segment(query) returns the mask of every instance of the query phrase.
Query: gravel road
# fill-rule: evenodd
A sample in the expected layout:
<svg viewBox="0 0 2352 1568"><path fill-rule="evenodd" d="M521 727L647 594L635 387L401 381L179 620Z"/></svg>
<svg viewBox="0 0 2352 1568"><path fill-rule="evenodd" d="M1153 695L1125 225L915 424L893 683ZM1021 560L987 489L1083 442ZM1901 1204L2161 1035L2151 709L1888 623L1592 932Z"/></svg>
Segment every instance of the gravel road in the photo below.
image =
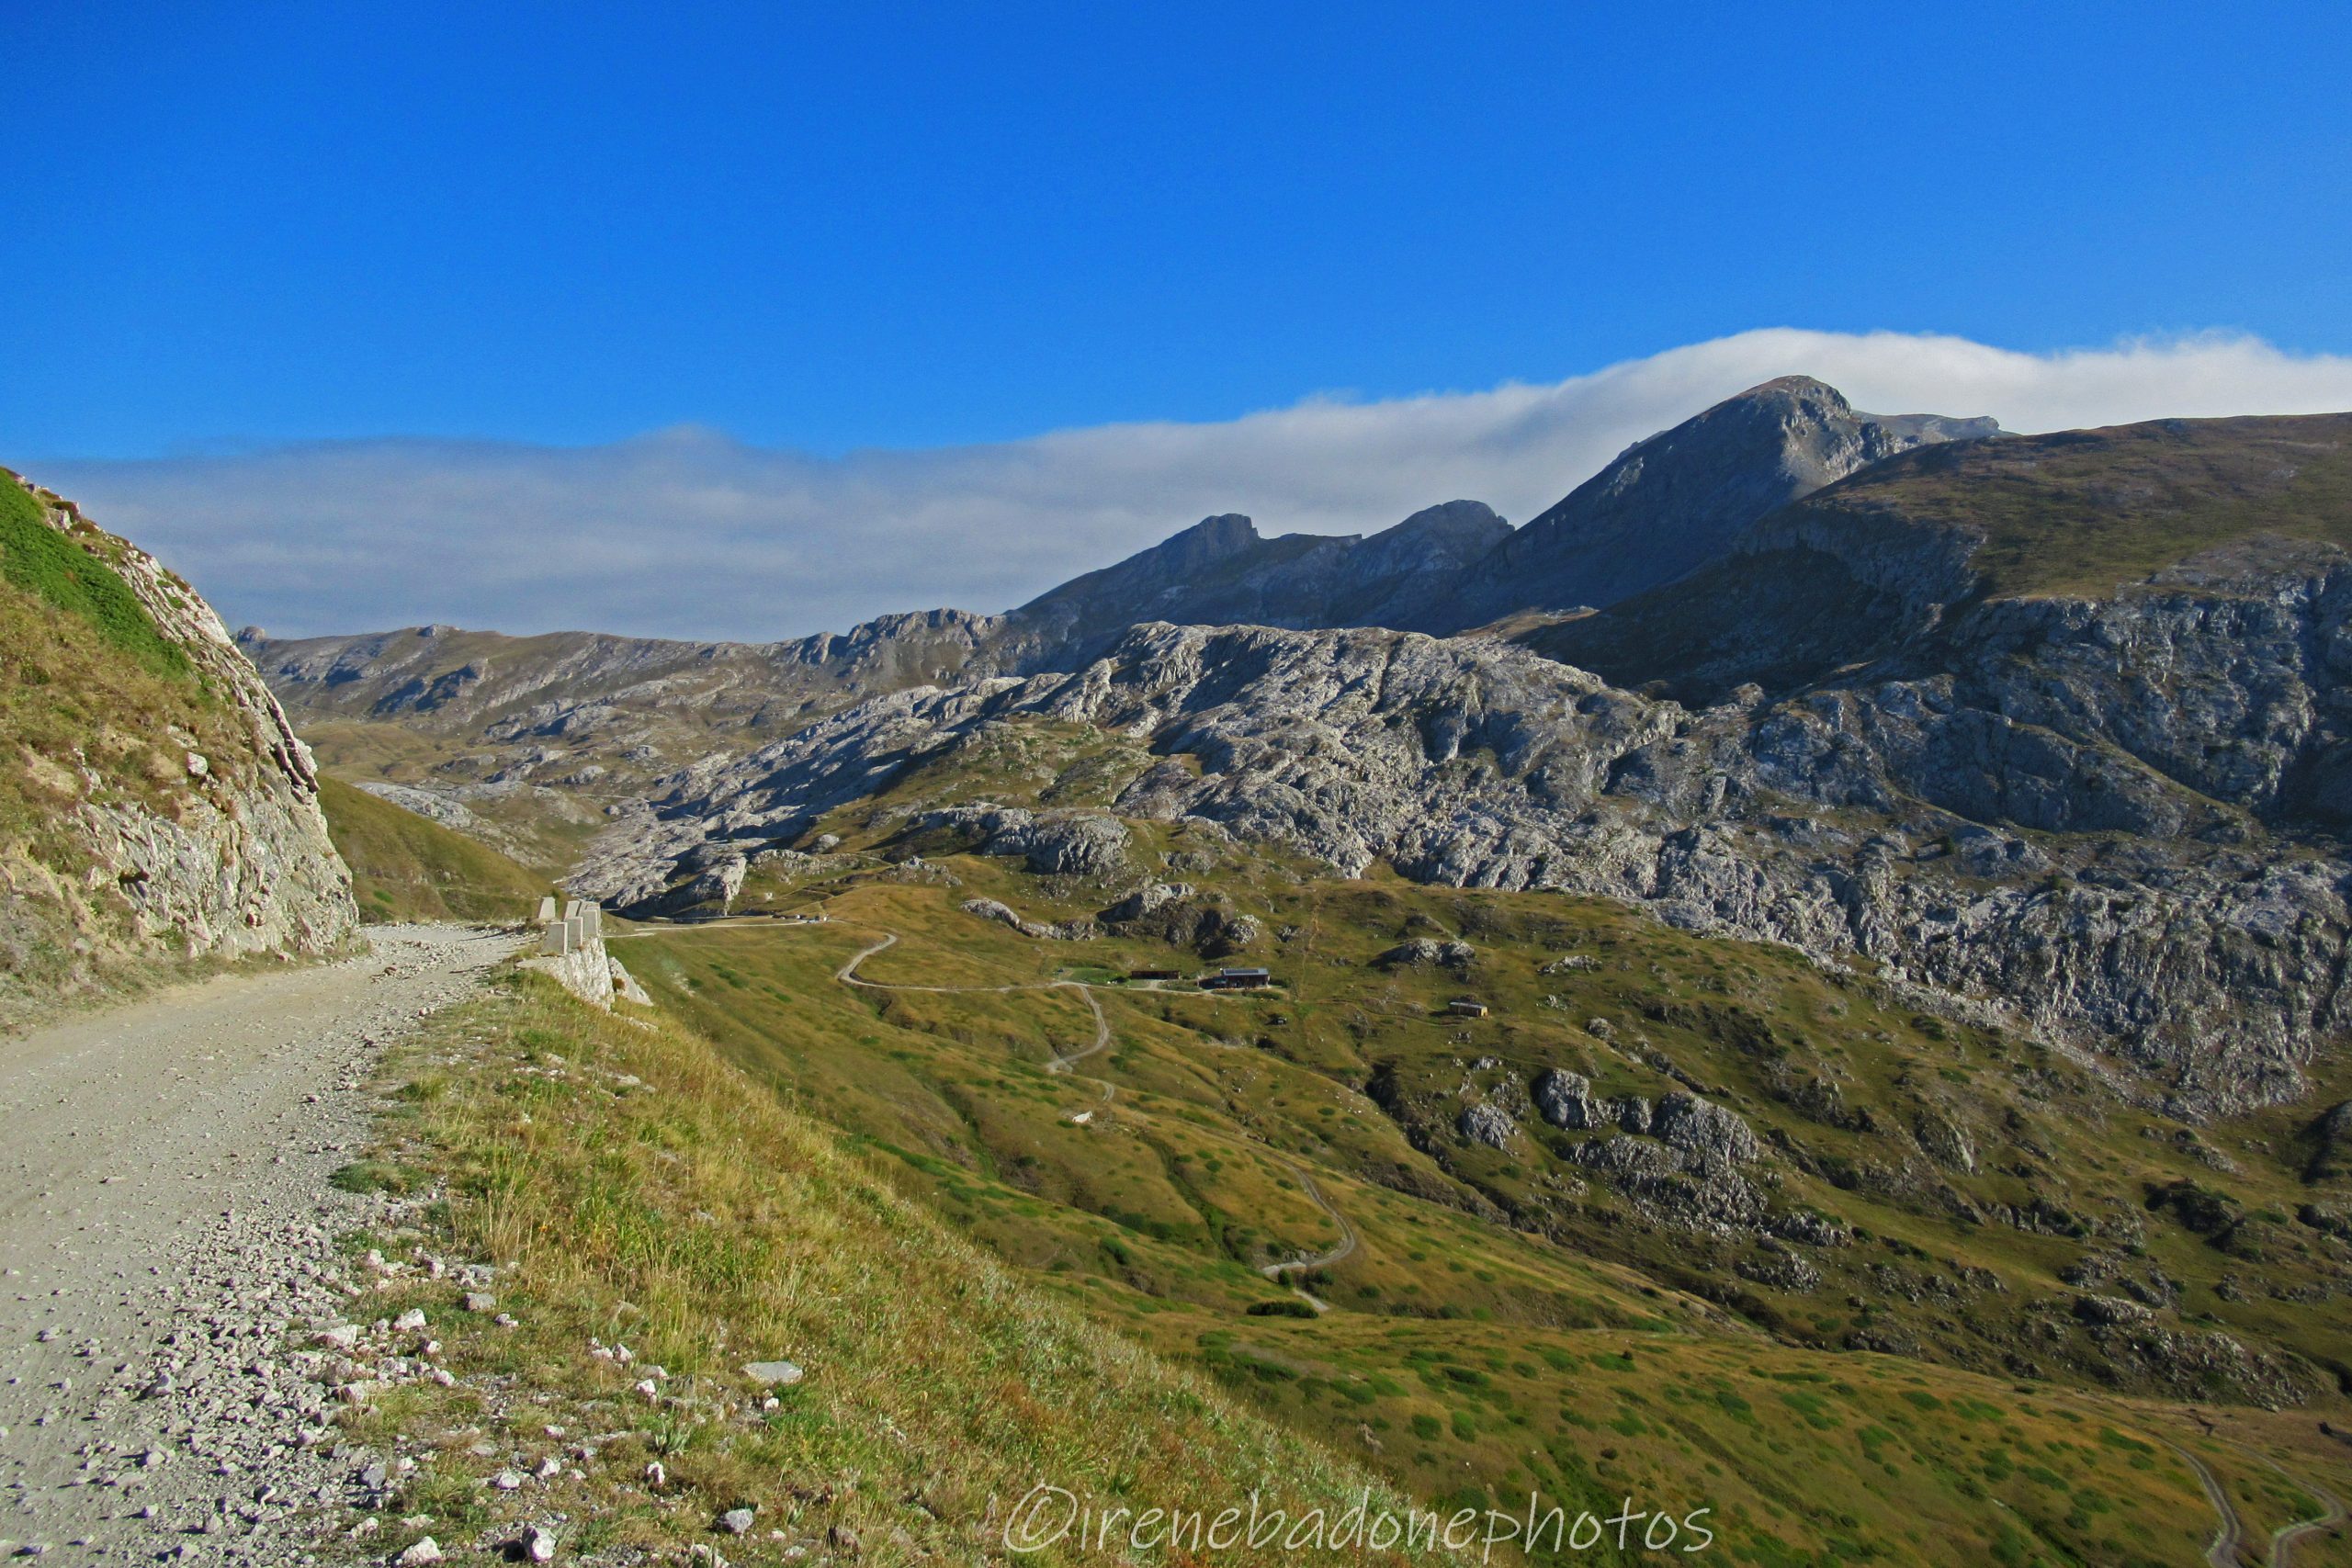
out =
<svg viewBox="0 0 2352 1568"><path fill-rule="evenodd" d="M0 1557L17 1552L61 1563L130 1559L272 1563L303 1562L318 1511L364 1495L368 1457L337 1448L322 1387L291 1338L337 1318L344 1296L334 1237L368 1220L380 1201L336 1191L327 1179L366 1145L373 1106L367 1086L381 1051L424 1013L462 998L515 946L512 936L459 927L376 927L372 955L323 965L222 978L0 1043Z"/></svg>

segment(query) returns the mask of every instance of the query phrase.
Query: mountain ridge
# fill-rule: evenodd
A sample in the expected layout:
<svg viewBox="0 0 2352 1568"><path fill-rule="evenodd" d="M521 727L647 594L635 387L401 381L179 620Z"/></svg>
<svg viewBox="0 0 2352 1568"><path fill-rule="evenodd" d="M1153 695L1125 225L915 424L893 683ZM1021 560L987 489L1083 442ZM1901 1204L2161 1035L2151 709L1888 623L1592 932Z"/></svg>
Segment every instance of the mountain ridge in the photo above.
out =
<svg viewBox="0 0 2352 1568"><path fill-rule="evenodd" d="M1461 632L1512 609L1543 610L1555 594L1510 595L1494 585L1556 581L1525 566L1529 538L1582 548L1568 524L1581 496L1643 489L1636 471L1666 445L1679 462L1698 452L1736 467L1768 447L1771 475L1721 502L1704 527L1718 530L1879 446L1966 436L1990 422L1856 415L1835 390L1799 377L1753 388L1632 447L1529 526L1516 531L1483 503L1463 499L1424 508L1372 536L1261 535L1244 514L1217 513L1120 561L1077 577L1001 615L942 609L877 617L847 631L767 643L694 642L568 632L516 637L440 626L278 641L249 626L239 639L343 769L370 772L387 764L365 747L346 752L337 726L392 717L449 743L424 767L384 775L403 785L439 781L473 794L602 770L586 786L595 811L712 749L751 750L855 700L904 686L1083 668L1140 623L1253 624L1298 628L1378 625L1433 632ZM1736 453L1714 453L1726 428L1748 443ZM1699 551L1714 535L1702 529L1686 547Z"/></svg>
<svg viewBox="0 0 2352 1568"><path fill-rule="evenodd" d="M1996 420L1930 415L1883 416L1858 412L1836 389L1808 377L1790 376L1768 381L1635 445L1503 542L1453 590L1456 602L1432 623L1410 629L1457 631L1516 613L1605 605L1681 577L1724 550L1744 528L1780 507L1899 453L1935 444L1984 439L2002 434Z"/></svg>

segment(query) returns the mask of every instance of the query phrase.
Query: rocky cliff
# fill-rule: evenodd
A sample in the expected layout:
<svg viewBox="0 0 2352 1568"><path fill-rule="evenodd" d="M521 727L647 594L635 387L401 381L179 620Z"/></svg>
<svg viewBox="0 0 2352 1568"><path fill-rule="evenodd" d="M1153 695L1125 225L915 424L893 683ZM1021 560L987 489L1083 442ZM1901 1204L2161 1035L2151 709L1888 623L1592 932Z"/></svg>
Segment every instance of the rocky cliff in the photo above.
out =
<svg viewBox="0 0 2352 1568"><path fill-rule="evenodd" d="M9 958L5 1011L16 1017L59 995L99 986L141 964L267 953L322 953L340 943L356 926L349 877L327 839L311 759L265 684L201 597L147 555L86 521L71 503L7 475L0 480L0 615L10 688L0 714L0 739L15 758L0 798L0 948Z"/></svg>

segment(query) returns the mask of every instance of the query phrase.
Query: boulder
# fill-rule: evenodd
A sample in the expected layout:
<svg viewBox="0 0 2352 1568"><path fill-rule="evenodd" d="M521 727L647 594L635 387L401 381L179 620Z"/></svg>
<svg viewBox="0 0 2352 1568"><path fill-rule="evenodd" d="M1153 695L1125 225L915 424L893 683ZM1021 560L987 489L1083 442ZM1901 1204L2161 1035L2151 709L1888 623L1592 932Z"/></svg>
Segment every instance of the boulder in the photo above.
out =
<svg viewBox="0 0 2352 1568"><path fill-rule="evenodd" d="M1414 938L1381 953L1372 962L1382 969L1443 967L1459 973L1467 969L1476 959L1476 950L1471 944L1456 941L1439 942L1426 938Z"/></svg>
<svg viewBox="0 0 2352 1568"><path fill-rule="evenodd" d="M1516 1124L1507 1113L1490 1104L1479 1103L1465 1107L1457 1118L1457 1129L1466 1138L1497 1149L1504 1148L1516 1131Z"/></svg>
<svg viewBox="0 0 2352 1568"><path fill-rule="evenodd" d="M1548 1069L1539 1076L1532 1086L1533 1102L1542 1117L1555 1126L1567 1130L1587 1130L1602 1126L1609 1121L1601 1106L1591 1098L1589 1081L1580 1074L1559 1069Z"/></svg>
<svg viewBox="0 0 2352 1568"><path fill-rule="evenodd" d="M1740 1165L1757 1159L1761 1146L1748 1124L1738 1114L1689 1092L1678 1091L1660 1099L1650 1119L1650 1132L1663 1141L1703 1160Z"/></svg>

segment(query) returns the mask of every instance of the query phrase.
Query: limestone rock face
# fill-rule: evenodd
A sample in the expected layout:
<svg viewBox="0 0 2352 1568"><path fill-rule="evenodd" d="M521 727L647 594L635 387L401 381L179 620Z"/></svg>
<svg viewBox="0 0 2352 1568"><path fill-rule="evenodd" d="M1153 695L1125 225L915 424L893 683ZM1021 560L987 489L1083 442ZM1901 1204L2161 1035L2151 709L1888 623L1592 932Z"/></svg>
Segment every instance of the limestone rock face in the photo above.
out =
<svg viewBox="0 0 2352 1568"><path fill-rule="evenodd" d="M26 486L40 507L42 521L115 571L165 639L185 654L191 668L189 702L204 705L210 733L231 738L205 753L177 746L185 775L162 802L111 788L96 761L85 761L62 793L73 798L61 809L76 867L43 861L8 871L13 892L39 894L32 882L93 915L102 909L101 895L126 902L133 943L175 957L238 956L271 952L317 953L334 949L357 929L350 876L333 848L320 807L314 763L268 689L207 603L147 554L91 526L70 503ZM0 907L0 919L14 919L9 900Z"/></svg>
<svg viewBox="0 0 2352 1568"><path fill-rule="evenodd" d="M1021 807L955 807L922 813L911 825L919 832L947 832L970 841L978 853L1021 858L1031 873L1100 877L1123 868L1132 835L1118 818L1099 813L1035 813Z"/></svg>
<svg viewBox="0 0 2352 1568"><path fill-rule="evenodd" d="M980 919L1003 924L1023 935L1038 940L1060 940L1062 934L1057 926L1031 920L1000 900L981 897L965 901L960 907L967 913Z"/></svg>
<svg viewBox="0 0 2352 1568"><path fill-rule="evenodd" d="M1649 1122L1652 1134L1703 1162L1732 1165L1750 1163L1760 1156L1760 1145L1748 1123L1736 1112L1690 1093L1678 1091L1660 1099Z"/></svg>
<svg viewBox="0 0 2352 1568"><path fill-rule="evenodd" d="M1191 898L1194 890L1190 884L1147 883L1101 913L1105 923L1123 924L1142 919L1170 905Z"/></svg>
<svg viewBox="0 0 2352 1568"><path fill-rule="evenodd" d="M1988 696L1943 673L1815 692L1796 702L1695 709L1622 690L1520 647L1381 631L1144 626L1085 671L883 696L734 764L697 775L597 845L579 886L620 904L658 893L707 839L786 840L917 759L947 755L978 727L1023 717L1084 723L1147 742L1168 761L1143 772L1114 804L1122 816L1214 821L1240 840L1283 843L1352 876L1383 861L1425 883L1599 894L1639 903L1677 926L1788 943L1831 961L1859 952L1894 983L2109 1059L2138 1094L2189 1115L2292 1097L2315 1040L2351 1022L2332 977L2346 955L2350 865L2324 845L2278 855L2249 812L2310 773L2328 733L2294 715L2323 711L2319 670L2297 677L2288 653L2200 664L2188 658L2187 586L2157 585L2142 596L2201 682L2094 683L2084 651L2133 620L2132 604L1984 610L1997 626L2030 614L2043 632L2034 662L1984 660L1998 681ZM2303 662L2322 659L2351 598L2296 576L2270 602L2312 606ZM2174 731L2257 741L2234 761L2168 740L2192 784L2133 753ZM1042 849L1044 868L1102 864L1116 834L1087 828ZM1030 851L1032 828L1011 813L975 821ZM1984 820L2011 823L1984 852L1953 853ZM2063 829L2025 854L1998 847Z"/></svg>
<svg viewBox="0 0 2352 1568"><path fill-rule="evenodd" d="M1580 1074L1558 1069L1547 1069L1535 1079L1532 1091L1535 1107L1546 1122L1566 1130L1583 1130L1601 1127L1612 1120L1591 1096L1589 1081Z"/></svg>

